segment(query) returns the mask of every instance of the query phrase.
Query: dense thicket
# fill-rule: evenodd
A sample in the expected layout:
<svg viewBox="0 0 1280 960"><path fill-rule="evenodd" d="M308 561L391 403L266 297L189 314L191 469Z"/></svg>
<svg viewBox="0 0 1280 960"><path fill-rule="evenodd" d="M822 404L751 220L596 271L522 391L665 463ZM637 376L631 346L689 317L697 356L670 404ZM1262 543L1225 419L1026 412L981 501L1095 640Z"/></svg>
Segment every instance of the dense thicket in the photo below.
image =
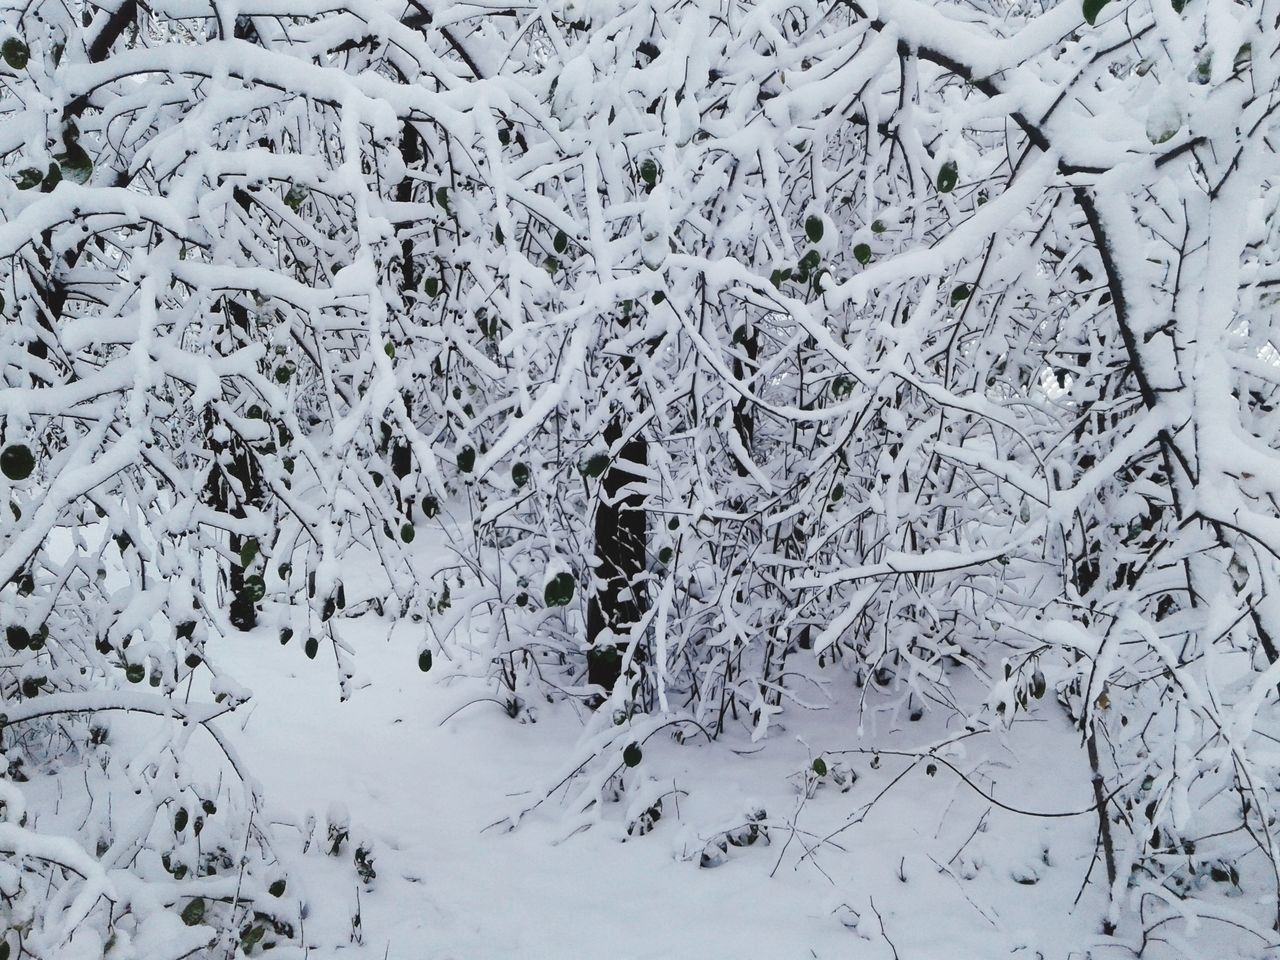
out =
<svg viewBox="0 0 1280 960"><path fill-rule="evenodd" d="M1270 941L1280 902L1273 737L1280 659L1276 347L1278 34L1276 3L1197 0L1023 4L744 2L315 5L247 0L233 10L198 0L100 6L35 1L6 9L0 35L0 294L0 494L8 505L0 530L0 717L5 755L0 880L17 955L55 958L71 937L130 938L143 958L180 957L213 941L248 952L295 933L252 781L213 721L247 696L218 666L218 638L260 625L315 656L332 649L345 697L352 669L341 621L373 611L428 624L419 660L480 648L513 714L553 689L597 707L576 805L588 811L627 746L676 716L760 738L778 711L818 699L809 664L838 665L857 678L863 713L955 712L970 729L999 729L1053 694L1075 721L1096 782L1100 853L1112 891L1108 927L1138 940L1173 916L1223 919ZM24 808L24 780L34 771L86 779L71 823ZM357 553L378 565L385 587L348 605L340 561ZM113 716L146 723L157 746L143 757L113 754ZM1244 876L1264 905L1230 911L1207 878ZM443 526L452 555L412 559L409 545L426 525ZM212 737L222 752L191 759L197 737Z"/></svg>

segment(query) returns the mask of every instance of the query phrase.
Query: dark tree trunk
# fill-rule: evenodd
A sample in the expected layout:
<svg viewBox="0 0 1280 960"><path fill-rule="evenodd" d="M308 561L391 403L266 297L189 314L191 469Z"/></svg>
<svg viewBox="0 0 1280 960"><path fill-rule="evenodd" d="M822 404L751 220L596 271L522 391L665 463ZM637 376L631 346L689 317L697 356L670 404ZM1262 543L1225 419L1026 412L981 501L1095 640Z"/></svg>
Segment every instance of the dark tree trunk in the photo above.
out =
<svg viewBox="0 0 1280 960"><path fill-rule="evenodd" d="M641 436L625 442L601 477L601 496L595 513L595 582L588 604L587 629L591 649L588 654L588 681L611 691L619 678L628 629L639 621L645 607L639 594L639 579L646 568L647 516L642 492L620 494L628 484L643 482L643 476L630 468L647 464L647 443ZM611 447L623 437L624 427L621 417L615 415L604 432L604 439Z"/></svg>
<svg viewBox="0 0 1280 960"><path fill-rule="evenodd" d="M734 335L735 342L747 356L744 364L741 353L735 353L733 361L733 374L736 380L743 381L748 374L755 375L759 350L759 334L745 323ZM733 410L734 428L747 455L751 455L753 450L755 421L753 411L747 398L743 396L736 401ZM746 465L739 460L737 467L738 476L747 476L749 471Z"/></svg>

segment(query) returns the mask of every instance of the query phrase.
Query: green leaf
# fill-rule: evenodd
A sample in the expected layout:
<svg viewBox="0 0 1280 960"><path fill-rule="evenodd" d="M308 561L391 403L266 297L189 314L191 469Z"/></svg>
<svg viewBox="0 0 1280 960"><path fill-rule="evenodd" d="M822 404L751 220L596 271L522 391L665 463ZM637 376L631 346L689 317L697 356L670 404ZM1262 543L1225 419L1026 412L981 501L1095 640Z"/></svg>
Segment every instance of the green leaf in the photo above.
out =
<svg viewBox="0 0 1280 960"><path fill-rule="evenodd" d="M806 236L811 243L816 243L820 242L824 234L824 224L821 218L817 215L811 215L806 219L805 226Z"/></svg>
<svg viewBox="0 0 1280 960"><path fill-rule="evenodd" d="M265 927L261 924L248 926L241 932L241 946L245 953L249 953L252 949L263 937L265 933Z"/></svg>
<svg viewBox="0 0 1280 960"><path fill-rule="evenodd" d="M832 487L830 491L830 500L833 502L837 502L843 497L845 490L843 484L840 482L836 482Z"/></svg>
<svg viewBox="0 0 1280 960"><path fill-rule="evenodd" d="M286 645L293 636L294 632L292 628L287 627L281 629L279 633L279 640L281 645Z"/></svg>
<svg viewBox="0 0 1280 960"><path fill-rule="evenodd" d="M12 444L0 451L0 471L10 480L15 482L25 480L34 470L35 461L30 448L24 444Z"/></svg>
<svg viewBox="0 0 1280 960"><path fill-rule="evenodd" d="M139 683L145 678L146 674L145 665L138 663L127 664L125 672L126 678L130 683Z"/></svg>
<svg viewBox="0 0 1280 960"><path fill-rule="evenodd" d="M15 70L23 70L29 62L29 49L25 43L17 38L8 38L0 47L0 54L8 65Z"/></svg>
<svg viewBox="0 0 1280 960"><path fill-rule="evenodd" d="M853 382L848 376L840 375L833 379L831 389L833 397L837 399L842 399L851 395L853 388Z"/></svg>
<svg viewBox="0 0 1280 960"><path fill-rule="evenodd" d="M307 638L304 648L305 655L310 659L315 659L318 652L318 641L316 637Z"/></svg>
<svg viewBox="0 0 1280 960"><path fill-rule="evenodd" d="M384 351L389 358L394 358L396 355L396 345L391 341L387 341L384 347Z"/></svg>
<svg viewBox="0 0 1280 960"><path fill-rule="evenodd" d="M567 606L572 600L575 588L575 582L571 573L561 571L549 580L544 589L544 600L546 605L550 607L558 607Z"/></svg>
<svg viewBox="0 0 1280 960"><path fill-rule="evenodd" d="M825 760L821 757L816 757L812 763L812 769L815 774L820 777L826 776L828 772L828 768Z"/></svg>
<svg viewBox="0 0 1280 960"><path fill-rule="evenodd" d="M400 530L401 539L404 543L409 544L414 540L416 532L414 526L410 523L406 522L402 526Z"/></svg>
<svg viewBox="0 0 1280 960"><path fill-rule="evenodd" d="M421 508L424 515L428 518L433 518L439 513L439 500L434 496L428 495L423 497L421 504Z"/></svg>
<svg viewBox="0 0 1280 960"><path fill-rule="evenodd" d="M179 808L174 817L174 829L175 833L180 833L184 831L188 823L189 817L187 810L184 808Z"/></svg>
<svg viewBox="0 0 1280 960"><path fill-rule="evenodd" d="M865 265L870 262L872 255L872 251L870 245L866 243L859 243L854 247L853 252L855 258L860 264Z"/></svg>
<svg viewBox="0 0 1280 960"><path fill-rule="evenodd" d="M1047 682L1045 676L1040 670L1036 670L1033 676L1030 688L1030 692L1035 699L1041 699L1047 691Z"/></svg>
<svg viewBox="0 0 1280 960"><path fill-rule="evenodd" d="M671 560L673 556L673 551L671 547L663 547L659 552L658 558L661 563L668 564Z"/></svg>
<svg viewBox="0 0 1280 960"><path fill-rule="evenodd" d="M14 178L16 186L20 190L27 190L38 186L44 178L40 171L36 168L30 167L18 171Z"/></svg>
<svg viewBox="0 0 1280 960"><path fill-rule="evenodd" d="M286 880L282 878L275 881L268 886L268 893L272 896L278 898L284 895L286 888Z"/></svg>
<svg viewBox="0 0 1280 960"><path fill-rule="evenodd" d="M881 234L885 232L887 228L883 221L879 220L875 220L871 225L872 234Z"/></svg>
<svg viewBox="0 0 1280 960"><path fill-rule="evenodd" d="M440 293L440 281L438 277L430 276L425 279L424 287L426 294L430 297L434 298Z"/></svg>
<svg viewBox="0 0 1280 960"><path fill-rule="evenodd" d="M257 603L263 599L266 591L263 577L255 574L245 578L244 585L247 594L253 603Z"/></svg>
<svg viewBox="0 0 1280 960"><path fill-rule="evenodd" d="M950 296L951 305L955 306L969 298L972 290L968 284L963 283L956 286L953 290Z"/></svg>
<svg viewBox="0 0 1280 960"><path fill-rule="evenodd" d="M190 901L182 911L181 916L182 922L188 926L194 926L201 923L205 914L205 901L201 897L196 897Z"/></svg>
<svg viewBox="0 0 1280 960"><path fill-rule="evenodd" d="M940 169L937 175L936 184L937 190L941 193L949 193L954 189L957 183L958 175L958 171L957 164L953 161L947 161Z"/></svg>
<svg viewBox="0 0 1280 960"><path fill-rule="evenodd" d="M511 474L512 480L516 487L520 488L524 486L528 483L530 475L528 466L522 462L518 462L512 466Z"/></svg>
<svg viewBox="0 0 1280 960"><path fill-rule="evenodd" d="M472 446L468 445L461 448L456 455L456 461L458 469L463 472L469 473L474 469L476 454L475 450Z"/></svg>
<svg viewBox="0 0 1280 960"><path fill-rule="evenodd" d="M6 628L6 640L11 649L18 651L27 649L30 645L30 633L25 627L17 625L12 625Z"/></svg>
<svg viewBox="0 0 1280 960"><path fill-rule="evenodd" d="M632 768L638 766L642 759L642 751L639 744L634 742L629 744L624 748L623 755L623 761L626 766Z"/></svg>
<svg viewBox="0 0 1280 960"><path fill-rule="evenodd" d="M1086 22L1090 25L1095 25L1097 18L1109 0L1083 0L1083 15Z"/></svg>
<svg viewBox="0 0 1280 960"><path fill-rule="evenodd" d="M608 467L610 460L609 456L604 453L595 453L581 462L579 468L583 475L590 478L595 478L600 476Z"/></svg>
<svg viewBox="0 0 1280 960"><path fill-rule="evenodd" d="M259 546L258 541L254 538L250 538L244 542L240 551L240 567L247 569L251 565L258 554Z"/></svg>
<svg viewBox="0 0 1280 960"><path fill-rule="evenodd" d="M553 243L553 247L556 253L560 254L564 254L568 247L568 236L562 231L557 231Z"/></svg>
<svg viewBox="0 0 1280 960"><path fill-rule="evenodd" d="M425 649L419 653L418 664L419 669L424 673L430 671L433 663L433 656L430 650Z"/></svg>
<svg viewBox="0 0 1280 960"><path fill-rule="evenodd" d="M655 185L659 174L658 164L652 159L646 159L641 163L640 170L641 178L645 183L651 187Z"/></svg>
<svg viewBox="0 0 1280 960"><path fill-rule="evenodd" d="M62 177L76 184L83 184L89 180L93 171L93 162L87 152L77 144L73 143L68 145L65 153L57 155L57 159L61 167Z"/></svg>

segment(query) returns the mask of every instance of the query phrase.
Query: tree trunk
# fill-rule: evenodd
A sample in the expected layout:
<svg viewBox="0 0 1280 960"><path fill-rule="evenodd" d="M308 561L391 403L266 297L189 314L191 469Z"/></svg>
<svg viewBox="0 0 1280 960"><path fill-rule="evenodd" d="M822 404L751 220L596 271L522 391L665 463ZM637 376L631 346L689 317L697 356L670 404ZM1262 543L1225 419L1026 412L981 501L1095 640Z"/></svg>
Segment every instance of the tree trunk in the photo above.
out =
<svg viewBox="0 0 1280 960"><path fill-rule="evenodd" d="M644 607L637 586L646 566L647 519L642 492L619 495L628 484L643 482L643 476L629 468L647 464L647 442L641 437L634 437L624 443L601 477L601 495L595 514L595 576L588 604L587 631L591 649L588 654L588 682L611 691L620 676L628 629L640 620ZM624 426L620 415L616 415L604 430L604 438L611 448L624 434Z"/></svg>

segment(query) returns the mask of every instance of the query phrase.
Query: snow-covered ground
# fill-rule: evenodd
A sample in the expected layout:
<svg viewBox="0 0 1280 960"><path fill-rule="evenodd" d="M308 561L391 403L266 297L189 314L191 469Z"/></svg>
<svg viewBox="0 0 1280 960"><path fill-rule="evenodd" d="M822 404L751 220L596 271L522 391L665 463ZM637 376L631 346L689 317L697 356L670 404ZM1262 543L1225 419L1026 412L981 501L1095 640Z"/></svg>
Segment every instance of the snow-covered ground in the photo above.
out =
<svg viewBox="0 0 1280 960"><path fill-rule="evenodd" d="M1072 906L1091 864L1070 851L1092 850L1095 823L1090 815L1050 820L1009 815L964 785L950 770L918 764L896 782L908 759L836 752L856 748L911 749L963 731L934 714L855 732L852 678L829 669L833 710L787 713L761 745L732 735L710 745L697 736L680 745L663 730L646 741L643 761L626 776L654 779L649 789L667 791L660 821L644 836L627 837L626 802L609 805L594 828L570 832L556 794L511 829L499 822L533 804L535 789L563 766L584 721L570 703L539 704L536 723L513 722L498 703L482 700L443 720L460 705L491 691L439 659L430 674L417 670L418 626L368 616L344 623L343 635L356 650L357 673L351 700L340 704L332 659L307 660L296 643L283 647L265 630L230 640L226 651L243 683L271 693L227 721L264 787L291 882L289 892L307 903L304 939L310 957L363 956L402 960L498 960L606 955L621 960L648 958L1019 958L1122 955L1098 935L1102 903L1100 862L1078 906ZM1006 748L992 735L970 738L954 762L1002 802L1050 813L1086 809L1091 801L1083 752L1056 704L1050 702L1014 729ZM763 809L768 837L728 849L719 866L702 866L704 848L718 861L715 840ZM328 812L347 808L351 838L336 858L325 855ZM351 851L363 839L372 839L376 878L368 886L357 877ZM821 785L806 798L805 773L820 754L828 768ZM832 781L847 768L859 776L847 793ZM309 812L319 821L308 852L302 846ZM1010 747L1022 756L1018 767L1001 763Z"/></svg>

